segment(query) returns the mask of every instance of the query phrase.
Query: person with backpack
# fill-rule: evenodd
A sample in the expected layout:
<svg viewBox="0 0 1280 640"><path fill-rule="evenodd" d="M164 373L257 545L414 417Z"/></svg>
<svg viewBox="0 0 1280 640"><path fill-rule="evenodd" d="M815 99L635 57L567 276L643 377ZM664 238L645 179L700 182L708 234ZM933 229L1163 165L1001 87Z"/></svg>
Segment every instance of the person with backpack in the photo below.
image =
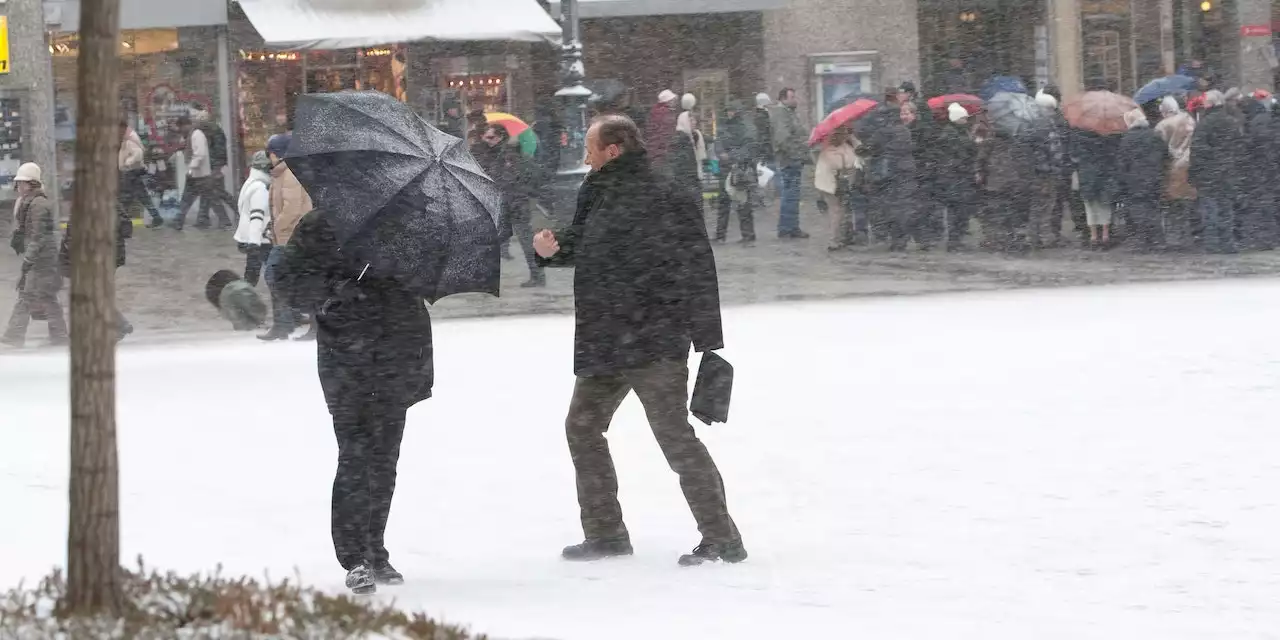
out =
<svg viewBox="0 0 1280 640"><path fill-rule="evenodd" d="M204 130L194 125L191 117L183 115L177 119L177 125L188 142L189 157L186 184L177 214L172 223L172 228L179 231L183 229L187 211L198 197L200 201L196 224L197 228L208 228L210 223L210 212L214 207L214 202L224 203L215 193L222 190L220 185L211 187L219 178L213 172L213 162L208 136ZM229 230L233 227L231 220L224 208L216 208L222 229Z"/></svg>
<svg viewBox="0 0 1280 640"><path fill-rule="evenodd" d="M238 208L237 198L227 191L225 183L226 172L229 164L229 153L227 136L220 126L215 122L209 119L208 112L200 111L197 115L198 126L205 136L208 145L211 170L211 179L207 186L210 195L214 200L214 204L220 204L235 212Z"/></svg>

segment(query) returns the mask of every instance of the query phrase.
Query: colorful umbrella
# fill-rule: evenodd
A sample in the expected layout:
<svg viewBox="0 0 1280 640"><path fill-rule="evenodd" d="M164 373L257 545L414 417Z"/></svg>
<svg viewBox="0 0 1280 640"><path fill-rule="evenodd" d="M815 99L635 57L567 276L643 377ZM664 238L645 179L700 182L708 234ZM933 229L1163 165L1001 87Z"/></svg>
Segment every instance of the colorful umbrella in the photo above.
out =
<svg viewBox="0 0 1280 640"><path fill-rule="evenodd" d="M536 153L537 145L537 138L533 131L528 124L512 114L501 112L485 112L486 122L502 125L511 137L516 139L520 146L522 155L530 158Z"/></svg>
<svg viewBox="0 0 1280 640"><path fill-rule="evenodd" d="M1103 135L1124 133L1128 128L1124 121L1124 114L1138 108L1138 104L1131 98L1108 91L1089 91L1067 101L1063 108L1063 113L1069 124L1073 127Z"/></svg>
<svg viewBox="0 0 1280 640"><path fill-rule="evenodd" d="M983 107L983 100L977 96L969 94L947 94L929 99L927 103L930 109L934 112L935 116L941 117L945 117L948 108L951 103L958 103L971 115L977 114Z"/></svg>
<svg viewBox="0 0 1280 640"><path fill-rule="evenodd" d="M859 99L832 112L821 122L815 127L809 139L809 145L813 146L823 141L837 129L864 116L879 105L876 101L868 99Z"/></svg>

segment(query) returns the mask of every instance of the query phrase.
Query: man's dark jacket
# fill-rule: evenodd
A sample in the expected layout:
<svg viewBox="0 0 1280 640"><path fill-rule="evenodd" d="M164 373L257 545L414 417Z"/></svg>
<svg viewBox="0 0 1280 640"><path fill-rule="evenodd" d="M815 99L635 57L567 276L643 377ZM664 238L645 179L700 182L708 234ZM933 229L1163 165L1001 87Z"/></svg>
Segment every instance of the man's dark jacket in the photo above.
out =
<svg viewBox="0 0 1280 640"><path fill-rule="evenodd" d="M625 153L588 176L580 190L572 226L556 234L561 249L549 259L538 257L540 266L573 266L576 322L574 368L578 376L604 375L642 367L664 360L687 358L691 341L698 352L723 348L717 273L697 197L677 188L653 170L643 150Z"/></svg>
<svg viewBox="0 0 1280 640"><path fill-rule="evenodd" d="M1192 186L1210 193L1234 195L1241 182L1239 172L1243 141L1236 122L1223 107L1215 107L1208 110L1197 125L1191 141L1191 155L1188 176Z"/></svg>
<svg viewBox="0 0 1280 640"><path fill-rule="evenodd" d="M1119 195L1122 201L1137 204L1154 204L1159 202L1164 188L1166 166L1169 158L1167 143L1149 126L1128 129L1121 137L1117 154L1116 170L1118 175Z"/></svg>
<svg viewBox="0 0 1280 640"><path fill-rule="evenodd" d="M332 229L318 209L304 216L285 249L285 255L277 269L278 287L289 296L291 306L312 312L318 335L318 372L325 398L331 413L342 407L361 407L367 403L402 410L430 397L433 383L433 358L431 324L424 300L394 280L370 272L360 278L363 265L350 264L342 255Z"/></svg>

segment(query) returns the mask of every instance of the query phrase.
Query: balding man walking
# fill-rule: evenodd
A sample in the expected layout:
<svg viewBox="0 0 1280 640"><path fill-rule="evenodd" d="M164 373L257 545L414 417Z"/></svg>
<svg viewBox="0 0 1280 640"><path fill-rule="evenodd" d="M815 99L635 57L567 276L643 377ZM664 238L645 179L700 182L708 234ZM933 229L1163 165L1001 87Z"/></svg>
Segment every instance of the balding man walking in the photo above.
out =
<svg viewBox="0 0 1280 640"><path fill-rule="evenodd" d="M621 401L634 390L643 405L651 427L669 465L676 474L703 539L694 550L678 559L683 566L713 561L741 562L748 555L728 510L723 482L714 461L688 421L688 359L691 344L698 352L723 348L715 264L697 196L677 189L652 169L635 124L625 116L611 115L596 119L587 134L587 163L593 170L582 185L572 225L558 234L543 230L535 238L535 249L543 266L575 266L574 282L576 327L574 367L577 380L565 428L575 472L584 541L562 550L566 560L593 560L633 553L618 498L617 478L605 434Z"/></svg>

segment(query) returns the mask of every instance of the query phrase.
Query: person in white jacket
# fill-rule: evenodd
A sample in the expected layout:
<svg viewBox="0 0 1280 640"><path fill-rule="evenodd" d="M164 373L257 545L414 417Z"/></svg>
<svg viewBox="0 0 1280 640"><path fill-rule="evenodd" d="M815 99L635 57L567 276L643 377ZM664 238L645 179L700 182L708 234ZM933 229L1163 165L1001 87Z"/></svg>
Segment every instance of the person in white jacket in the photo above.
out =
<svg viewBox="0 0 1280 640"><path fill-rule="evenodd" d="M121 144L118 154L119 183L118 192L118 206L123 208L121 217L132 217L132 209L139 204L149 213L152 219L151 226L159 226L162 222L161 216L144 181L145 171L145 152L140 136L129 125L127 120L122 120L119 127Z"/></svg>
<svg viewBox="0 0 1280 640"><path fill-rule="evenodd" d="M247 256L243 279L254 286L258 284L264 263L271 249L270 233L272 220L269 191L271 164L265 151L257 151L252 158L250 174L240 189L238 201L239 222L234 234L238 247Z"/></svg>
<svg viewBox="0 0 1280 640"><path fill-rule="evenodd" d="M219 199L209 190L217 186L213 183L217 178L212 169L208 139L203 131L194 125L191 118L187 116L180 116L177 121L178 126L187 138L189 153L187 179L177 215L172 222L172 229L183 230L186 213L197 197L200 201L196 224L196 228L207 228L210 223L210 210L216 210L222 227L226 229L232 228L232 224L222 207L215 207Z"/></svg>

